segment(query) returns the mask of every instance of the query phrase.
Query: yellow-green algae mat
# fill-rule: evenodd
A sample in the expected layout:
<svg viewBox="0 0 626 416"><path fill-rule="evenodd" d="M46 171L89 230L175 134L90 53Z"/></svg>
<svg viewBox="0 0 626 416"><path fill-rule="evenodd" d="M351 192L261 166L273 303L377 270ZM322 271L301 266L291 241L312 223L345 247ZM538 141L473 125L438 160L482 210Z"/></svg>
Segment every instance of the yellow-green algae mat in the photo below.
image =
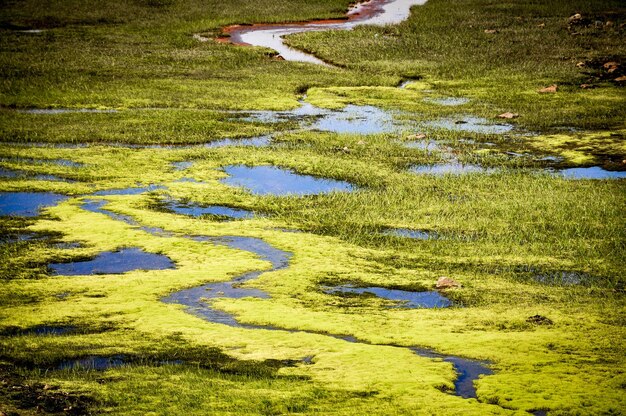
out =
<svg viewBox="0 0 626 416"><path fill-rule="evenodd" d="M155 195L89 196L98 189L155 184L165 185L174 196L201 200L214 198L222 203L250 203L250 194L220 184L219 159L199 159L192 173L202 184L175 182L186 174L166 167L183 156L206 156L200 151L110 150L106 158L98 149L30 149L29 156L67 157L93 166L87 170L111 165L110 172L98 172L95 188L81 183L57 183L38 181L3 182L3 190L29 189L56 190L77 196L45 211L45 215L29 227L29 231L62 233L64 242L81 241L84 247L72 250L71 257L96 255L100 252L129 246L166 255L176 263L175 270L135 271L120 275L52 276L34 280L10 280L3 282L3 296L30 297L39 301L13 304L1 312L3 325L23 327L60 323L94 325L105 323L116 329L109 332L58 337L26 337L2 340L3 350L21 348L25 351L77 351L100 355L130 353L150 343L165 343L176 337L194 345L214 346L241 360L298 360L312 356L311 364L281 367L279 375L308 377L304 384L326 391L354 392L340 403L320 394L304 412L351 414L359 409L375 414L506 414L541 409L569 414L592 409L595 414L623 408L624 373L623 327L616 324L623 312L619 298L576 287L548 287L533 283L523 283L477 272L456 272L454 277L466 286L448 294L462 301L467 294L494 293L509 298L444 309L389 309L379 299L351 308L337 307L335 298L318 290L321 281L329 277L381 286L406 282L432 289L439 274L428 268L405 268L378 261L394 254L393 250L355 245L337 237L280 231L286 224L269 216L230 222L217 222L148 209ZM294 254L287 269L265 273L249 284L268 293L272 298L219 299L212 305L237 317L238 322L298 331L235 328L211 323L185 312L182 306L162 303L161 298L177 290L230 279L247 272L271 267L251 253L213 244L191 241L186 235L258 237L277 248ZM76 373L48 377L66 388L94 392L98 397L124 403L107 411L134 414L149 407L145 402L134 407L120 399L125 388L142 388L147 398L150 388L193 397L188 391L199 390L197 372L129 367L109 369L103 383ZM478 399L464 399L445 392L451 390L456 376L451 363L417 356L404 346L420 346L445 354L488 361L495 374L476 380ZM275 399L295 393L288 386L302 388L303 381L285 381L287 387L270 384L258 387L253 379L235 388L236 392L222 401L240 399L253 391ZM172 235L152 234L108 216L84 210L80 204L92 198L108 200L107 210L132 217L142 226L163 228ZM65 251L37 245L25 257L54 259L67 258ZM549 317L555 325L535 326L525 320L536 312ZM169 377L170 387L150 387L155 378ZM354 336L364 343L352 343L323 334ZM580 300L586 297L605 298L595 306ZM537 256L525 260L540 263L559 260ZM123 162L115 153L134 158ZM563 181L540 177L531 181ZM605 315L616 311L616 320Z"/></svg>

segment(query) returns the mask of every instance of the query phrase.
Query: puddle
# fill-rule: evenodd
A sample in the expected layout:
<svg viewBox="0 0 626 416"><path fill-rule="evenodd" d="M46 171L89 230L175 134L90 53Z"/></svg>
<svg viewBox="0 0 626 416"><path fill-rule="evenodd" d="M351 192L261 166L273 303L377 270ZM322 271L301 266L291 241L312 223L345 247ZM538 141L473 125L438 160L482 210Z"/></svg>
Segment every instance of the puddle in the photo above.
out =
<svg viewBox="0 0 626 416"><path fill-rule="evenodd" d="M91 195L98 196L124 195L136 195L157 190L166 189L166 187L161 185L154 185L153 184L143 187L132 187L120 189L101 190L94 193Z"/></svg>
<svg viewBox="0 0 626 416"><path fill-rule="evenodd" d="M51 115L63 114L74 113L117 113L117 110L109 109L105 110L99 109L71 109L67 108L59 109L38 109L34 108L32 109L18 110L19 112L24 113L30 114Z"/></svg>
<svg viewBox="0 0 626 416"><path fill-rule="evenodd" d="M62 370L88 370L103 371L112 368L119 367L123 365L128 364L125 355L115 355L111 356L91 356L75 359L62 360L57 366L57 369Z"/></svg>
<svg viewBox="0 0 626 416"><path fill-rule="evenodd" d="M509 132L513 129L514 126L509 124L490 124L487 119L475 117L465 117L460 119L442 119L423 123L423 126L448 130L469 132L485 134L501 134Z"/></svg>
<svg viewBox="0 0 626 416"><path fill-rule="evenodd" d="M391 112L383 110L373 106L364 106L348 105L340 111L335 111L328 113L312 124L312 128L318 130L339 133L359 134L363 135L372 134L390 133L396 131L401 130L401 125L394 122Z"/></svg>
<svg viewBox="0 0 626 416"><path fill-rule="evenodd" d="M69 325L67 326L41 325L26 329L20 333L26 335L31 334L39 336L58 336L76 332L78 329L78 327Z"/></svg>
<svg viewBox="0 0 626 416"><path fill-rule="evenodd" d="M594 281L592 277L586 274L577 272L562 271L560 272L556 272L546 273L534 276L534 280L540 283L550 285L579 285L585 282L589 282Z"/></svg>
<svg viewBox="0 0 626 416"><path fill-rule="evenodd" d="M389 229L385 230L382 234L387 236L391 236L408 238L421 240L438 239L439 237L437 233L429 231L408 229L404 228L398 228L394 229Z"/></svg>
<svg viewBox="0 0 626 416"><path fill-rule="evenodd" d="M430 140L432 141L417 141L407 142L406 141L405 146L409 148L413 148L422 150L430 152L436 151L440 151L442 149L436 141Z"/></svg>
<svg viewBox="0 0 626 416"><path fill-rule="evenodd" d="M4 234L0 235L0 244L12 244L20 242L29 241L33 241L44 240L47 238L41 236L36 233L28 232L11 232Z"/></svg>
<svg viewBox="0 0 626 416"><path fill-rule="evenodd" d="M4 168L5 167L0 167L0 177L3 178L17 179L30 180L53 181L58 181L70 183L76 182L73 180L59 177L54 175L48 174L37 174L37 173L20 170Z"/></svg>
<svg viewBox="0 0 626 416"><path fill-rule="evenodd" d="M224 217L228 219L249 219L255 216L254 212L248 210L216 205L208 206L202 206L192 203L182 203L175 201L171 201L166 204L166 208L178 214L198 217L207 215L219 217Z"/></svg>
<svg viewBox="0 0 626 416"><path fill-rule="evenodd" d="M569 179L622 179L626 178L626 171L609 171L597 166L592 167L582 168L573 168L561 170L555 173Z"/></svg>
<svg viewBox="0 0 626 416"><path fill-rule="evenodd" d="M248 116L238 120L249 121L254 121L266 123L277 123L291 120L299 122L302 128L345 134L359 134L364 135L397 132L409 127L398 121L394 121L393 112L384 110L373 106L346 105L342 110L329 110L316 107L309 103L300 101L301 106L296 109L287 111L268 111L246 112Z"/></svg>
<svg viewBox="0 0 626 416"><path fill-rule="evenodd" d="M38 215L41 208L53 206L68 198L66 196L53 193L39 192L0 192L0 216L5 216L9 215L20 216L33 217Z"/></svg>
<svg viewBox="0 0 626 416"><path fill-rule="evenodd" d="M193 162L187 161L180 161L178 162L172 162L171 164L174 169L174 170L179 171L185 170L190 168L193 164Z"/></svg>
<svg viewBox="0 0 626 416"><path fill-rule="evenodd" d="M471 164L463 164L456 162L450 162L450 163L431 165L424 165L412 167L410 171L417 174L440 175L452 174L453 175L458 175L470 173L486 173L493 172L494 170Z"/></svg>
<svg viewBox="0 0 626 416"><path fill-rule="evenodd" d="M395 308L445 308L452 305L451 301L436 291L415 292L395 289L388 289L380 287L356 287L348 285L329 287L324 288L324 293L335 295L348 294L365 295L369 294L381 298L399 302Z"/></svg>
<svg viewBox="0 0 626 416"><path fill-rule="evenodd" d="M49 164L54 164L59 166L75 168L79 168L84 167L84 164L67 159L44 159L24 158L17 157L13 158L0 158L0 162L6 162L23 163L36 165Z"/></svg>
<svg viewBox="0 0 626 416"><path fill-rule="evenodd" d="M48 265L53 275L73 276L78 275L111 274L120 274L131 271L138 270L157 270L172 269L176 266L167 256L146 252L138 248L127 248L117 251L100 253L93 260L64 263L52 263Z"/></svg>
<svg viewBox="0 0 626 416"><path fill-rule="evenodd" d="M251 252L257 255L263 260L269 261L273 269L266 271L255 271L243 274L228 282L211 283L197 287L176 292L162 299L163 302L185 305L190 313L200 316L209 321L237 327L256 328L256 326L244 325L238 323L234 316L222 311L213 309L207 300L224 297L237 299L246 297L269 298L268 294L258 289L241 287L243 283L255 279L263 273L287 268L291 254L273 247L261 239L248 237L229 236L231 237L189 237L195 241L213 243Z"/></svg>
<svg viewBox="0 0 626 416"><path fill-rule="evenodd" d="M220 182L230 186L244 187L253 193L259 195L307 195L325 193L336 191L350 191L355 190L353 186L347 182L329 179L318 178L313 176L296 174L289 170L280 168L273 166L257 166L251 167L240 165L232 165L224 168L224 170L229 176Z"/></svg>
<svg viewBox="0 0 626 416"><path fill-rule="evenodd" d="M451 97L448 97L444 98L433 98L425 99L426 102L432 103L444 106L458 106L466 104L470 102L470 100L466 98Z"/></svg>
<svg viewBox="0 0 626 416"><path fill-rule="evenodd" d="M62 250L68 250L80 248L82 248L85 246L80 242L60 242L52 244L52 247Z"/></svg>
<svg viewBox="0 0 626 416"><path fill-rule="evenodd" d="M330 30L349 30L360 24L381 25L400 23L409 17L411 6L424 4L426 0L399 0L385 1L375 0L359 4L350 8L347 14L347 20L337 20L315 21L304 23L282 24L261 24L249 26L234 26L228 27L223 31L230 35L229 41L235 44L267 47L276 51L286 60L291 61L304 62L328 66L325 62L314 56L289 47L284 44L282 36L304 32Z"/></svg>
<svg viewBox="0 0 626 416"><path fill-rule="evenodd" d="M261 147L268 146L271 141L271 136L259 136L257 137L248 138L232 139L228 138L210 142L203 145L203 147L208 148L216 148L233 146L252 147Z"/></svg>

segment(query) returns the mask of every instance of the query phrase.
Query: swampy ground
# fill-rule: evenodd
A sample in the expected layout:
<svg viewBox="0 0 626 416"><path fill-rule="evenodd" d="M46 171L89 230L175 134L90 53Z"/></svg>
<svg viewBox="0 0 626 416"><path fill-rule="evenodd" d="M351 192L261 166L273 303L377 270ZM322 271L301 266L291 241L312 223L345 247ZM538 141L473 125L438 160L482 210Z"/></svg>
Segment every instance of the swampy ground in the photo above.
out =
<svg viewBox="0 0 626 416"><path fill-rule="evenodd" d="M621 0L561 1L432 0L413 8L410 18L399 25L293 35L286 42L334 65L329 67L278 60L272 51L217 42L222 26L342 17L349 0L226 0L57 1L43 6L39 0L2 2L0 17L0 199L0 206L19 192L52 192L57 205L0 217L0 411L6 414L381 414L482 415L486 414L613 415L626 413L625 183L623 179L571 179L558 174L561 169L597 167L614 173L626 170L626 97L623 78L626 70L626 8ZM353 190L311 195L266 196L224 183L225 167L273 165L303 174L349 182ZM401 127L366 135L312 129L295 117L259 118L241 112L295 110L301 101L332 111L352 106L373 106L392 115ZM269 297L212 298L210 305L249 327L236 327L210 322L162 299L178 291L259 270L267 271L244 286L261 290ZM122 274L60 275L49 264L88 261L125 248L167 257L176 268L132 270ZM449 308L402 308L378 297L334 293L327 288L344 285L431 292L442 275L463 285L440 292L454 303ZM475 380L476 399L454 395L456 374L451 362L415 354L406 347L419 347L445 355L484 361L492 373ZM252 252L188 237L252 236L292 255L287 267L277 269ZM256 213L231 221L226 215L178 215L171 206L223 206ZM476 166L462 174L426 174L422 166ZM408 238L388 231L405 229L436 238ZM251 147L235 139L270 135ZM471 129L473 119L499 128ZM100 204L106 212L85 209L86 204ZM519 115L511 120L496 118L507 111ZM226 139L229 146L203 146ZM554 84L557 92L537 92Z"/></svg>

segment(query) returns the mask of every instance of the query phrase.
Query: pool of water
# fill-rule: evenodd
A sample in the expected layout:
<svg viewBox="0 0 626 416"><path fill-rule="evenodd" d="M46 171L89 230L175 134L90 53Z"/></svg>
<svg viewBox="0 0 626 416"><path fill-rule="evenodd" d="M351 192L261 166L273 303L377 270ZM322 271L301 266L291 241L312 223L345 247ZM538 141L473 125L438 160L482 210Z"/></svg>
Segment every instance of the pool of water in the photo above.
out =
<svg viewBox="0 0 626 416"><path fill-rule="evenodd" d="M388 229L383 232L384 235L391 236L408 238L422 240L436 239L439 237L437 233L432 231L418 230L403 228L394 228L392 229Z"/></svg>
<svg viewBox="0 0 626 416"><path fill-rule="evenodd" d="M424 165L412 167L410 171L417 174L440 175L450 174L457 175L472 173L486 173L493 172L493 170L476 165L468 164L463 164L456 162L433 165Z"/></svg>
<svg viewBox="0 0 626 416"><path fill-rule="evenodd" d="M117 251L101 253L91 260L63 263L53 263L48 265L48 267L54 275L63 275L67 276L105 274L120 274L135 270L157 270L172 269L176 266L167 256L146 252L138 248L128 248Z"/></svg>
<svg viewBox="0 0 626 416"><path fill-rule="evenodd" d="M53 193L43 192L0 192L0 216L6 216L10 215L17 216L33 217L39 215L41 209L47 207L53 206L69 197Z"/></svg>
<svg viewBox="0 0 626 416"><path fill-rule="evenodd" d="M74 359L69 359L58 362L57 369L62 370L88 370L103 371L112 368L119 367L128 363L125 355L114 355L112 356L91 356Z"/></svg>
<svg viewBox="0 0 626 416"><path fill-rule="evenodd" d="M157 190L166 189L166 187L161 185L156 185L152 184L147 186L141 187L131 187L127 188L115 189L103 190L95 192L91 195L98 196L123 195L136 195Z"/></svg>
<svg viewBox="0 0 626 416"><path fill-rule="evenodd" d="M436 291L431 291L417 292L394 289L390 289L379 287L356 287L349 285L341 285L343 286L328 287L323 289L324 293L335 295L349 294L364 295L373 295L377 297L398 302L395 307L402 308L443 308L452 306L451 301Z"/></svg>
<svg viewBox="0 0 626 416"><path fill-rule="evenodd" d="M76 182L69 179L59 177L55 175L47 174L41 174L20 170L0 167L0 178L21 179L26 179L48 181Z"/></svg>
<svg viewBox="0 0 626 416"><path fill-rule="evenodd" d="M246 112L247 117L239 119L245 121L254 121L268 123L275 123L287 121L297 121L304 129L350 134L378 134L395 132L409 127L393 118L394 112L385 110L372 106L348 105L339 110L329 110L316 107L309 103L300 100L301 106L293 110L283 111L266 111Z"/></svg>
<svg viewBox="0 0 626 416"><path fill-rule="evenodd" d="M622 179L626 178L626 171L609 171L597 166L592 167L582 168L576 168L564 169L556 172L556 174L560 175L568 179Z"/></svg>
<svg viewBox="0 0 626 416"><path fill-rule="evenodd" d="M465 117L457 119L441 119L423 123L423 126L448 130L469 132L487 134L502 134L512 131L514 126L509 124L491 124L487 119L475 117Z"/></svg>
<svg viewBox="0 0 626 416"><path fill-rule="evenodd" d="M440 146L437 142L432 140L428 141L424 140L420 140L416 141L405 142L405 146L409 148L414 148L430 152L438 151L442 150Z"/></svg>
<svg viewBox="0 0 626 416"><path fill-rule="evenodd" d="M73 113L117 113L117 110L109 109L105 110L97 109L70 109L66 108L60 109L42 109L32 108L34 109L19 110L20 112L25 113L31 114L50 115L64 114Z"/></svg>
<svg viewBox="0 0 626 416"><path fill-rule="evenodd" d="M224 168L224 171L230 176L220 181L230 186L243 187L255 194L260 195L307 195L325 193L336 191L350 191L355 190L353 186L347 182L329 179L325 179L307 175L298 174L286 169L279 168L274 166L257 166L251 167L240 165L232 165Z"/></svg>
<svg viewBox="0 0 626 416"><path fill-rule="evenodd" d="M466 98L451 97L448 97L444 98L433 98L425 99L425 101L436 104L444 106L458 106L466 104L470 102L470 100Z"/></svg>
<svg viewBox="0 0 626 416"><path fill-rule="evenodd" d="M198 217L208 215L230 219L249 219L254 217L254 212L243 209L217 205L203 206L192 203L181 203L177 201L170 201L166 204L166 208L178 214Z"/></svg>

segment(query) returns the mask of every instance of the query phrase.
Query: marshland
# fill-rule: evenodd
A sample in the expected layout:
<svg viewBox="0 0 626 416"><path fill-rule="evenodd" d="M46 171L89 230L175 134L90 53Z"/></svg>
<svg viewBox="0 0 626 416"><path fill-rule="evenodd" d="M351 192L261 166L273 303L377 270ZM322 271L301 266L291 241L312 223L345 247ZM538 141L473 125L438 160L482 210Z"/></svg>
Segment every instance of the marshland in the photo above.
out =
<svg viewBox="0 0 626 416"><path fill-rule="evenodd" d="M349 0L208 0L58 1L11 0L0 7L0 414L205 415L209 414L458 415L512 414L559 415L615 415L626 413L626 316L624 259L626 255L626 8L622 1L373 0L355 5Z"/></svg>

